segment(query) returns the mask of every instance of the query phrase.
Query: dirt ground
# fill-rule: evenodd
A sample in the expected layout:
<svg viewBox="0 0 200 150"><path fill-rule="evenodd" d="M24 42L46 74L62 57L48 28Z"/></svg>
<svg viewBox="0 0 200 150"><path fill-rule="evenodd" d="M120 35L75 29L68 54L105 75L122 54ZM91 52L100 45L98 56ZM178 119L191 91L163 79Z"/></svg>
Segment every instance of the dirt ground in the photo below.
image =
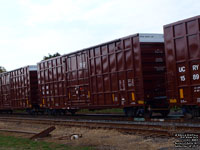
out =
<svg viewBox="0 0 200 150"><path fill-rule="evenodd" d="M113 130L92 129L78 128L71 128L59 126L56 126L56 130L52 132L50 137L46 137L41 139L36 139L45 141L58 143L77 146L92 146L96 148L98 150L171 150L175 147L174 146L175 139L173 138L167 139L169 138L157 138L147 137L140 135L133 135L121 133L117 131ZM29 125L31 124L17 123L8 123L0 122L0 129L9 129L22 131L39 132L51 126L52 125L41 125L35 124ZM33 135L27 134L16 133L8 132L2 132L1 130L0 134L16 136L17 137L23 137L28 138L32 136ZM71 135L72 135L75 134L81 135L83 136L79 138L74 140L71 140Z"/></svg>

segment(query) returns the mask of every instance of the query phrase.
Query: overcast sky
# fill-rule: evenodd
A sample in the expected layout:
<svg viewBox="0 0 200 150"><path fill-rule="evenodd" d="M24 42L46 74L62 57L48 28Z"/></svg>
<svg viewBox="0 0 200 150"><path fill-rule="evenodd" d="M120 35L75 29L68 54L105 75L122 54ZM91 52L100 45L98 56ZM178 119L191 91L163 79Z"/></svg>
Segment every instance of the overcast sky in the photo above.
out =
<svg viewBox="0 0 200 150"><path fill-rule="evenodd" d="M15 69L27 65L33 65L42 60L45 55L56 53L64 54L111 40L132 34L139 33L163 33L163 25L186 18L195 16L200 14L200 0L0 0L0 66L4 66L8 70Z"/></svg>

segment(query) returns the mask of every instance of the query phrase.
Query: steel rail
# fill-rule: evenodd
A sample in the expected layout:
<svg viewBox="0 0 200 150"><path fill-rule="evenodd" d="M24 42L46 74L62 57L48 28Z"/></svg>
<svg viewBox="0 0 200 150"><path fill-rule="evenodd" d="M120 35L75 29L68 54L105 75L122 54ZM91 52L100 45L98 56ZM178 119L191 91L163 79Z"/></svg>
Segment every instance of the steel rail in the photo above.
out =
<svg viewBox="0 0 200 150"><path fill-rule="evenodd" d="M98 120L75 120L63 119L59 119L33 118L26 118L6 117L0 117L0 121L5 122L18 122L36 124L54 125L72 127L81 127L93 129L110 129L117 130L121 132L132 134L143 134L151 136L156 136L173 137L176 133L187 132L189 133L194 132L198 134L199 134L200 129L200 125L198 124L184 123L161 122L141 122L121 121L110 121L104 120L106 121Z"/></svg>

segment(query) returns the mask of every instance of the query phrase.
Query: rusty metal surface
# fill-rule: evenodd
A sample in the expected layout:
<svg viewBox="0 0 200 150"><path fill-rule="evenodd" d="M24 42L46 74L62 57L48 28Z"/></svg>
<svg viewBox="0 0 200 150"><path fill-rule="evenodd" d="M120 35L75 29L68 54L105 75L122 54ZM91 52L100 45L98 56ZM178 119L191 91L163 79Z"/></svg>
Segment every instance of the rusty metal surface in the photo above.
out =
<svg viewBox="0 0 200 150"><path fill-rule="evenodd" d="M44 61L38 63L38 73L40 97L40 103L42 108L59 109L77 109L86 108L90 109L107 108L121 108L135 106L144 106L146 101L155 101L160 103L166 99L165 86L165 74L164 47L163 36L160 34L135 34L88 48L79 51L54 58Z"/></svg>
<svg viewBox="0 0 200 150"><path fill-rule="evenodd" d="M89 60L91 96L91 101L92 105L97 107L104 106L121 107L140 106L145 105L139 102L140 101L155 100L155 98L164 97L166 96L165 91L165 72L164 49L164 45L162 40L162 35L150 34L138 34L130 36L124 38L97 46L89 49ZM155 37L158 36L158 39Z"/></svg>
<svg viewBox="0 0 200 150"><path fill-rule="evenodd" d="M34 139L41 138L48 136L50 132L51 132L56 129L55 126L52 126L38 133L30 138L30 139Z"/></svg>
<svg viewBox="0 0 200 150"><path fill-rule="evenodd" d="M89 85L89 77L88 58L87 51L83 51L77 53L71 54L64 56L64 57L66 61L66 75L67 81L66 85L67 87L66 91L68 96L68 106L71 108L77 108L84 107L88 107L90 103L90 95L89 90L90 92Z"/></svg>
<svg viewBox="0 0 200 150"><path fill-rule="evenodd" d="M0 109L11 109L11 104L10 95L11 97L10 88L10 74L8 73L1 73L0 76Z"/></svg>
<svg viewBox="0 0 200 150"><path fill-rule="evenodd" d="M51 108L58 109L65 108L67 107L67 103L66 80L66 74L65 61L62 59L64 58L60 56L52 59L40 62L37 64L38 70L38 83L40 98L40 106L44 108L48 108L53 109Z"/></svg>
<svg viewBox="0 0 200 150"><path fill-rule="evenodd" d="M0 129L1 132L11 132L18 133L31 134L38 134L38 132L28 131L22 131L18 130L6 129Z"/></svg>
<svg viewBox="0 0 200 150"><path fill-rule="evenodd" d="M27 66L21 68L4 73L0 75L1 77L0 88L1 86L1 103L0 108L3 109L19 109L32 108L33 105L37 105L38 103L38 90L37 73L36 66Z"/></svg>
<svg viewBox="0 0 200 150"><path fill-rule="evenodd" d="M199 69L200 61L200 16L195 17L183 20L170 24L164 26L165 51L166 55L167 77L168 81L168 85L167 94L169 99L172 105L200 105L200 77L199 73L200 67Z"/></svg>

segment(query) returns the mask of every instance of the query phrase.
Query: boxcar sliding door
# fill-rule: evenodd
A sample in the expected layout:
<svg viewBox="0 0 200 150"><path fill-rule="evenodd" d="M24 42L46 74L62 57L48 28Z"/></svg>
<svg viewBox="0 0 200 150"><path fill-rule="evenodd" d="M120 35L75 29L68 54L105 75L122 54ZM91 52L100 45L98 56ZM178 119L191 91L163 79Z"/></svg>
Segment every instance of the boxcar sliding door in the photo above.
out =
<svg viewBox="0 0 200 150"><path fill-rule="evenodd" d="M76 108L88 106L90 101L89 102L90 96L89 86L88 71L88 67L87 56L86 51L83 51L79 53L70 54L72 55L67 55L67 72L66 70L67 76L67 84L68 102L68 106L71 106L72 110L74 107L76 110Z"/></svg>

